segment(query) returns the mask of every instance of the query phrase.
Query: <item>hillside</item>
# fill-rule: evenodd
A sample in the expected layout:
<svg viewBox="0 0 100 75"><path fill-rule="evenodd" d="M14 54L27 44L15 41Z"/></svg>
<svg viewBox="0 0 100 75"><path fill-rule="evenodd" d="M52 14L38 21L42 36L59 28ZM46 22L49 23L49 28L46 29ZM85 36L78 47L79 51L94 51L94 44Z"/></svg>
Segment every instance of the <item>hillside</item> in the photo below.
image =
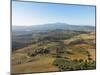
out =
<svg viewBox="0 0 100 75"><path fill-rule="evenodd" d="M44 31L43 33L38 33L38 37L41 36L37 42L28 44L27 46L23 46L22 48L18 48L17 50L13 51L12 56L12 65L11 70L12 68L12 73L23 73L34 72L32 73L41 72L46 72L61 71L76 70L80 70L95 69L96 67L96 60L95 53L96 55L95 44L96 44L95 39L95 33L94 31L88 32L76 31L72 31L72 30L68 32L68 31L61 30L59 34L59 30L55 30L47 32L48 35L46 36L45 37L46 33L44 35ZM63 36L61 38L59 35ZM37 35L33 35L36 36L37 38ZM36 37L35 41L37 39ZM59 37L58 39L58 35ZM48 36L50 37L47 37Z"/></svg>

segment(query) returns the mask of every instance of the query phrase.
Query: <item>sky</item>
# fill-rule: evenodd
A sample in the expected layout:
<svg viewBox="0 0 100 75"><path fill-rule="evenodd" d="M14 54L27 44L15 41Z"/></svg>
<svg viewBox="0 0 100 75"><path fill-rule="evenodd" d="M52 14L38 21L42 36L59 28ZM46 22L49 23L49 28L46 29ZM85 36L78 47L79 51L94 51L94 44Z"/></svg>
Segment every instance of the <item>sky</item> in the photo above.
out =
<svg viewBox="0 0 100 75"><path fill-rule="evenodd" d="M86 25L95 26L95 6L88 6L78 5L62 4L58 4L44 3L28 2L24 2L12 1L12 25L21 26L39 25L51 23L55 23L58 22L70 24L75 25Z"/></svg>

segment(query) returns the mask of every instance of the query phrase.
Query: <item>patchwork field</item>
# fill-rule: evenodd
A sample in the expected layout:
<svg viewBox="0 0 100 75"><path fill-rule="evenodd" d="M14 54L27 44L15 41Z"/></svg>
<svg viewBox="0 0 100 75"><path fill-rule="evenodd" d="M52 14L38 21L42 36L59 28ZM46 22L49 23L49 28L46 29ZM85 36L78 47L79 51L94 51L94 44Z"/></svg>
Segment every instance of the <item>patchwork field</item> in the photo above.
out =
<svg viewBox="0 0 100 75"><path fill-rule="evenodd" d="M14 43L15 41L18 43L16 44L15 42L16 48L13 48L12 57L12 64L11 68L12 70L12 74L19 73L28 73L32 72L33 73L42 72L46 72L63 71L81 70L85 70L94 69L96 68L96 44L95 39L96 39L95 35L95 31L73 31L59 30L55 30L53 31L43 32L39 32L32 36L33 39L28 39L32 41L32 42L25 43L24 39L20 41L20 39L25 38L21 35L16 35L16 40L14 36ZM20 48L17 44L20 43ZM25 33L24 37L26 35ZM26 37L29 38L31 37ZM24 43L24 47L23 45Z"/></svg>

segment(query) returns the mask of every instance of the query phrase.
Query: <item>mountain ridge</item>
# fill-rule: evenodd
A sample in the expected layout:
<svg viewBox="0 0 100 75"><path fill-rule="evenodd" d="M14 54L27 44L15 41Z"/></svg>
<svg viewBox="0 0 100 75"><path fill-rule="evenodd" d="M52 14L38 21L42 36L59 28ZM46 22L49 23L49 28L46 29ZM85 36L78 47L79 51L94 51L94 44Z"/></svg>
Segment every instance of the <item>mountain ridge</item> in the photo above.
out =
<svg viewBox="0 0 100 75"><path fill-rule="evenodd" d="M71 30L76 30L77 32L77 30L81 31L90 30L88 31L95 30L95 26L83 25L73 25L65 23L55 22L57 23L52 23L39 25L25 26L12 26L12 30L19 30L24 31L22 30L26 31L24 30L30 31L39 30L39 31L52 30L58 29Z"/></svg>

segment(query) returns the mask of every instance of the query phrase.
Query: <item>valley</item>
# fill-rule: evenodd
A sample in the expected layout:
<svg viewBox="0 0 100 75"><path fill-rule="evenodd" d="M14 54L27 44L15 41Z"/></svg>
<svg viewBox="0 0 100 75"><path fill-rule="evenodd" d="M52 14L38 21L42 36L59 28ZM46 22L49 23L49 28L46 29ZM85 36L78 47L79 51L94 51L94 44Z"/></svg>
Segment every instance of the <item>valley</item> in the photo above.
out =
<svg viewBox="0 0 100 75"><path fill-rule="evenodd" d="M27 73L48 72L52 72L65 71L84 70L95 69L96 67L96 38L95 27L89 26L68 25L61 23L55 23L53 24L43 25L36 27L37 26L27 27L17 27L12 29L12 55L11 57L12 65L11 67L13 75L15 73Z"/></svg>

